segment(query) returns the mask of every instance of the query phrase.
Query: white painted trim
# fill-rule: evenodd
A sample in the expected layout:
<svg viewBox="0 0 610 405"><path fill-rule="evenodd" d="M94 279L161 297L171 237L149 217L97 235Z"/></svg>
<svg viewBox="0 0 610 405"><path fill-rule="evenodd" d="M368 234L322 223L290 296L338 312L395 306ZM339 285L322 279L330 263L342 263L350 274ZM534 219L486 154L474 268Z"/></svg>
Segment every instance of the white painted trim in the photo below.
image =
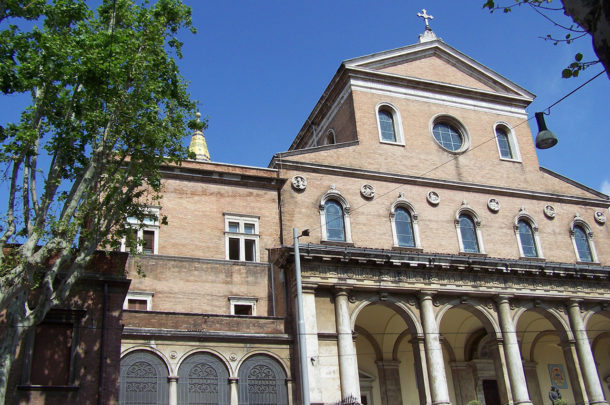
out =
<svg viewBox="0 0 610 405"><path fill-rule="evenodd" d="M128 309L128 300L130 299L145 300L147 304L146 311L150 311L152 308L152 299L154 295L154 292L133 291L129 291L126 296L124 302L123 307L124 311Z"/></svg>
<svg viewBox="0 0 610 405"><path fill-rule="evenodd" d="M522 162L522 159L517 139L514 131L511 126L507 123L503 121L499 121L494 124L493 131L494 137L496 137L496 145L498 149L498 155L500 160L516 162ZM509 146L513 155L513 159L502 157L499 144L497 140L497 136L496 131L498 127L501 127L506 133L508 137Z"/></svg>
<svg viewBox="0 0 610 405"><path fill-rule="evenodd" d="M429 123L429 131L430 135L435 143L441 148L445 151L452 154L462 154L469 150L471 145L471 138L468 130L466 126L458 119L452 115L443 113L433 116ZM433 133L434 125L438 123L438 124L445 123L457 127L458 131L462 138L462 145L457 151L452 151L444 147L436 138Z"/></svg>
<svg viewBox="0 0 610 405"><path fill-rule="evenodd" d="M153 254L158 254L159 238L159 230L160 226L159 221L159 216L160 206L146 207L147 215L154 216L155 219L150 222L141 223L134 218L126 218L126 227L136 229L136 238L138 242L143 240L143 231L154 231L154 239ZM125 237L122 237L120 251L124 253L127 249ZM136 250L139 254L143 252L143 246L139 243Z"/></svg>
<svg viewBox="0 0 610 405"><path fill-rule="evenodd" d="M489 113L506 115L524 119L527 119L527 113L524 108L510 107L504 104L473 100L473 98L454 96L428 91L415 89L403 86L376 83L370 80L366 80L358 78L351 78L352 90L376 94L413 100L446 106L461 108Z"/></svg>
<svg viewBox="0 0 610 405"><path fill-rule="evenodd" d="M256 316L256 305L259 298L253 297L234 297L232 296L228 298L230 305L230 314L235 316L235 305L250 305L252 308L252 316Z"/></svg>
<svg viewBox="0 0 610 405"><path fill-rule="evenodd" d="M405 138L403 132L403 127L400 113L397 107L390 103L385 101L377 104L375 111L378 132L379 142L385 144L405 146ZM384 110L391 113L393 122L395 139L397 139L394 142L386 141L382 139L381 127L379 118L379 114L380 110Z"/></svg>
<svg viewBox="0 0 610 405"><path fill-rule="evenodd" d="M240 247L239 255L240 255L239 261L245 261L245 240L253 240L255 243L255 255L254 262L260 262L260 246L259 241L260 237L259 230L259 216L244 214L240 214L224 213L225 227L225 256L226 260L230 260L229 241L232 238L239 239ZM254 224L254 234L245 233L244 223ZM238 223L238 232L233 232L229 231L229 222L234 222Z"/></svg>

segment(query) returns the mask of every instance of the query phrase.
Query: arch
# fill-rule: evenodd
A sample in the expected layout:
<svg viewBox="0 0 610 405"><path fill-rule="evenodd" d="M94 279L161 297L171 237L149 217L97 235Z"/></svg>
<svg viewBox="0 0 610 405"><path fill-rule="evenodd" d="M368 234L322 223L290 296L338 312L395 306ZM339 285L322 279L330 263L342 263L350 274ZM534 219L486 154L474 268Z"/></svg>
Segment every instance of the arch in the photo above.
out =
<svg viewBox="0 0 610 405"><path fill-rule="evenodd" d="M538 333L532 341L532 342L530 346L529 361L533 361L535 352L535 348L539 341L545 337L548 336L553 336L558 335L558 332L554 330L546 330Z"/></svg>
<svg viewBox="0 0 610 405"><path fill-rule="evenodd" d="M234 374L233 369L230 362L226 359L224 355L218 351L212 348L194 348L184 353L178 361L176 368L179 369L183 362L191 356L195 354L202 353L209 354L216 357L220 361L221 361L228 371L230 376Z"/></svg>
<svg viewBox="0 0 610 405"><path fill-rule="evenodd" d="M362 336L370 343L373 348L375 352L376 360L379 361L383 360L383 355L382 351L377 342L371 334L365 329L359 326L355 326L354 330L357 334Z"/></svg>
<svg viewBox="0 0 610 405"><path fill-rule="evenodd" d="M494 335L498 338L502 337L500 326L496 318L494 313L483 304L475 303L476 301L469 302L468 300L464 300L460 298L455 298L443 305L436 315L436 321L440 328L440 326L442 319L446 312L453 308L459 308L468 312L480 321L489 335Z"/></svg>
<svg viewBox="0 0 610 405"><path fill-rule="evenodd" d="M469 253L477 253L484 254L485 252L481 230L481 222L476 212L463 200L461 207L456 212L455 219L454 219L460 252Z"/></svg>
<svg viewBox="0 0 610 405"><path fill-rule="evenodd" d="M402 124L400 115L397 108L389 102L381 102L376 107L376 112L379 140L380 142L385 143L404 145L404 137L402 131Z"/></svg>
<svg viewBox="0 0 610 405"><path fill-rule="evenodd" d="M367 298L361 301L354 309L351 314L350 323L352 330L354 330L358 314L366 307L373 304L380 303L389 307L399 314L406 323L410 330L414 331L413 335L419 336L423 336L423 328L418 319L418 318L411 308L400 300L388 295L382 300L380 296L376 295Z"/></svg>
<svg viewBox="0 0 610 405"><path fill-rule="evenodd" d="M239 405L284 405L288 403L288 396L286 384L287 375L282 364L273 357L266 354L257 353L246 358L239 366L238 375Z"/></svg>
<svg viewBox="0 0 610 405"><path fill-rule="evenodd" d="M229 372L226 366L218 356L207 352L200 351L191 354L185 358L183 360L178 368L178 403L186 405L191 404L200 404L204 403L229 405L230 401Z"/></svg>
<svg viewBox="0 0 610 405"><path fill-rule="evenodd" d="M170 375L175 375L175 371L169 359L166 355L155 347L143 345L136 345L126 349L121 352L121 359L133 352L138 351L146 351L150 352L158 357L162 360Z"/></svg>
<svg viewBox="0 0 610 405"><path fill-rule="evenodd" d="M421 248L421 244L418 223L418 215L413 205L405 198L404 193L401 192L390 208L390 220L394 244L395 247L402 247ZM409 229L411 234L409 239Z"/></svg>
<svg viewBox="0 0 610 405"><path fill-rule="evenodd" d="M563 316L559 310L540 302L529 302L520 303L521 309L515 313L513 321L518 331L518 324L521 317L526 311L532 311L540 315L551 323L559 335L562 342L574 339L568 320Z"/></svg>
<svg viewBox="0 0 610 405"><path fill-rule="evenodd" d="M513 226L515 233L520 254L520 257L530 258L534 257L543 258L542 248L539 238L538 225L534 218L526 211L524 207L521 207L520 212L514 217Z"/></svg>
<svg viewBox="0 0 610 405"><path fill-rule="evenodd" d="M120 365L120 381L119 404L148 403L152 403L162 405L168 405L169 399L168 368L164 361L152 351L148 350L133 350L121 358Z"/></svg>
<svg viewBox="0 0 610 405"><path fill-rule="evenodd" d="M519 147L514 131L508 123L501 121L494 123L494 133L496 137L496 142L498 149L500 159L521 162L521 157Z"/></svg>
<svg viewBox="0 0 610 405"><path fill-rule="evenodd" d="M585 222L583 218L576 214L573 220L570 224L570 235L577 260L581 262L598 262L597 254L593 240L593 233L591 227Z"/></svg>
<svg viewBox="0 0 610 405"><path fill-rule="evenodd" d="M341 242L352 243L350 217L350 205L343 195L338 191L334 185L331 185L329 190L321 197L319 206L321 237L321 241ZM329 232L329 215L327 211L332 205L334 213L332 214L339 216L332 223L336 228L331 232ZM343 235L339 234L342 227Z"/></svg>

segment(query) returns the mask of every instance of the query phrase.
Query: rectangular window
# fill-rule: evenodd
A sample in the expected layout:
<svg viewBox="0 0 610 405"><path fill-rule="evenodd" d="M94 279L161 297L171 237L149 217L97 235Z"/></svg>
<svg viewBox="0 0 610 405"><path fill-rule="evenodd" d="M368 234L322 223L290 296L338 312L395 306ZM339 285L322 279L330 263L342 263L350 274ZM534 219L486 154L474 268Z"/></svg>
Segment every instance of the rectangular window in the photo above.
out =
<svg viewBox="0 0 610 405"><path fill-rule="evenodd" d="M152 298L155 293L149 292L133 291L129 291L126 296L123 306L123 309L130 310L150 311L152 306Z"/></svg>
<svg viewBox="0 0 610 405"><path fill-rule="evenodd" d="M80 326L86 311L80 310L51 309L43 321L33 329L28 332L22 341L23 347L23 362L20 385L25 387L34 386L74 386L74 374L78 367L78 348L80 340Z"/></svg>
<svg viewBox="0 0 610 405"><path fill-rule="evenodd" d="M130 243L133 240L138 242L137 251L146 254L158 254L159 218L159 207L149 207L147 210L147 216L141 221L134 217L127 218L126 222L126 226L132 229L133 235L130 237L123 239L121 246L121 251L128 251Z"/></svg>
<svg viewBox="0 0 610 405"><path fill-rule="evenodd" d="M257 298L247 297L229 297L231 315L237 315L252 316L256 315L256 308Z"/></svg>
<svg viewBox="0 0 610 405"><path fill-rule="evenodd" d="M256 262L260 260L259 255L259 217L254 216L231 214L225 214L225 230L226 258L229 260Z"/></svg>
<svg viewBox="0 0 610 405"><path fill-rule="evenodd" d="M62 386L69 385L70 368L73 339L73 324L69 323L56 323L44 322L36 327L35 334L32 358L34 362L32 366L30 377L30 382L32 385L55 386Z"/></svg>

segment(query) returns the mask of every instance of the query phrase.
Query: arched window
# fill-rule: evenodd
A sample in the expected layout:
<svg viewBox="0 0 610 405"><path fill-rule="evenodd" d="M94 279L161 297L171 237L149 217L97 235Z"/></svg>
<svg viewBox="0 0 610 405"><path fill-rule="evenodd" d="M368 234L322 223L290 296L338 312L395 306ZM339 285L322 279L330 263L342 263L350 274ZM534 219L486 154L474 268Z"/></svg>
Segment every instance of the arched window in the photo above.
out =
<svg viewBox="0 0 610 405"><path fill-rule="evenodd" d="M323 144L326 145L331 145L336 143L335 133L334 130L330 129L327 133Z"/></svg>
<svg viewBox="0 0 610 405"><path fill-rule="evenodd" d="M590 245L588 236L584 229L581 226L577 225L574 228L574 237L577 253L580 261L588 262L592 262L593 258Z"/></svg>
<svg viewBox="0 0 610 405"><path fill-rule="evenodd" d="M523 257L538 257L538 253L534 237L534 232L531 225L525 220L522 219L518 221L518 232L520 245Z"/></svg>
<svg viewBox="0 0 610 405"><path fill-rule="evenodd" d="M181 364L178 371L178 403L186 405L193 404L209 404L230 405L230 392L228 374L227 368L220 359L213 355L208 353L197 353L190 356L184 361Z"/></svg>
<svg viewBox="0 0 610 405"><path fill-rule="evenodd" d="M326 228L327 240L332 241L345 241L345 229L343 217L343 209L340 203L335 200L328 200L325 204Z"/></svg>
<svg viewBox="0 0 610 405"><path fill-rule="evenodd" d="M401 192L398 198L391 207L390 212L390 221L392 226L393 242L395 247L406 248L420 248L420 244L418 232L418 216L413 207L404 196L404 193Z"/></svg>
<svg viewBox="0 0 610 405"><path fill-rule="evenodd" d="M321 197L319 208L321 224L321 240L328 242L340 242L351 243L351 231L349 215L350 207L347 201L335 187L333 184L330 189Z"/></svg>
<svg viewBox="0 0 610 405"><path fill-rule="evenodd" d="M243 362L239 368L238 375L238 389L239 405L284 405L288 403L288 398L286 386L286 373L280 364L274 359L269 356L263 355L254 355Z"/></svg>
<svg viewBox="0 0 610 405"><path fill-rule="evenodd" d="M461 214L459 217L459 224L460 232L462 243L462 251L469 253L480 253L478 240L474 220L467 214Z"/></svg>
<svg viewBox="0 0 610 405"><path fill-rule="evenodd" d="M402 133L400 118L396 108L388 103L383 103L377 106L377 116L379 135L380 141L386 143L395 143L402 144L404 143Z"/></svg>
<svg viewBox="0 0 610 405"><path fill-rule="evenodd" d="M396 142L396 135L395 131L394 122L392 115L390 112L384 109L379 109L378 114L381 137L382 141L391 142Z"/></svg>
<svg viewBox="0 0 610 405"><path fill-rule="evenodd" d="M410 213L404 208L400 207L395 210L395 221L396 231L398 246L405 247L415 247L413 228L412 223L412 219Z"/></svg>
<svg viewBox="0 0 610 405"><path fill-rule="evenodd" d="M480 221L475 211L463 200L461 208L457 212L455 218L455 223L457 234L460 252L476 254L485 254L480 227Z"/></svg>
<svg viewBox="0 0 610 405"><path fill-rule="evenodd" d="M516 138L514 133L506 123L500 123L495 126L495 132L496 138L499 154L501 159L505 160L509 160L520 161L521 157L520 156L519 150Z"/></svg>
<svg viewBox="0 0 610 405"><path fill-rule="evenodd" d="M126 355L121 359L120 366L120 383L119 404L123 405L142 404L152 404L167 405L169 397L168 386L168 370L165 364L159 357L152 353L145 351L136 351Z"/></svg>

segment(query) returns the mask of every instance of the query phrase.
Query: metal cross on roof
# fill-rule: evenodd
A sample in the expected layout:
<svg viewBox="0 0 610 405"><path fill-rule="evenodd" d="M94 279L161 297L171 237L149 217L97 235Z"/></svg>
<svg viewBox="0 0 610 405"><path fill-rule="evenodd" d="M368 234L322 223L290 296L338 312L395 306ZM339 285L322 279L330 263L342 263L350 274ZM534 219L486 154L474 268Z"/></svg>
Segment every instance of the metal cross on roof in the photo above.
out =
<svg viewBox="0 0 610 405"><path fill-rule="evenodd" d="M423 18L425 21L426 28L427 30L430 29L428 20L435 18L431 15L428 15L426 9L422 9L422 12L417 14L417 16Z"/></svg>

